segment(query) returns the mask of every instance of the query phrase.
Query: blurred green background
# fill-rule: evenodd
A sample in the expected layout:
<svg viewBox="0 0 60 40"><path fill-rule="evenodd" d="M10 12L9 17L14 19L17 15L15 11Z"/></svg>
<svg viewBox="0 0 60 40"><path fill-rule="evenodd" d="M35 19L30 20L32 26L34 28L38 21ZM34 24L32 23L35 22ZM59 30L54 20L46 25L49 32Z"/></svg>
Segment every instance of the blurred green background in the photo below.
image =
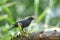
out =
<svg viewBox="0 0 60 40"><path fill-rule="evenodd" d="M31 32L29 33L43 30L48 27L54 27L52 26L56 27L60 27L60 0L0 0L0 40L10 40L12 34L13 35L15 33L17 33L19 31L18 28L12 29L12 30L8 32L7 30L18 20L20 20L26 17L33 16L35 17L35 19L28 28L29 30L27 31ZM44 27L45 26L47 27Z"/></svg>

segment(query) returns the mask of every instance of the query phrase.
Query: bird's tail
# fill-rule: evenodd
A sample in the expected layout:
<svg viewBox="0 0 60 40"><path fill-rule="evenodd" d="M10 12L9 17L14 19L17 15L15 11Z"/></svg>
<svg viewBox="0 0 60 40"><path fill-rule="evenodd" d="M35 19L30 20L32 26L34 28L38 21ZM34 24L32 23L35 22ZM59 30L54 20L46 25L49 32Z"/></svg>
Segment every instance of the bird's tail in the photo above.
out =
<svg viewBox="0 0 60 40"><path fill-rule="evenodd" d="M12 27L7 30L9 31L11 30L16 27Z"/></svg>

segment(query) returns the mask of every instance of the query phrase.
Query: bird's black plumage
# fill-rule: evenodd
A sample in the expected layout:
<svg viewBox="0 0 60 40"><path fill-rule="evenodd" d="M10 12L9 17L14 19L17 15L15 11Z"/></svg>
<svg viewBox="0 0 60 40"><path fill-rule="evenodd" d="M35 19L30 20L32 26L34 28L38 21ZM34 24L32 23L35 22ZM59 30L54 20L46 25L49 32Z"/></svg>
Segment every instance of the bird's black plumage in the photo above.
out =
<svg viewBox="0 0 60 40"><path fill-rule="evenodd" d="M22 29L28 26L29 26L29 25L34 18L32 17L30 17L26 19L21 21L16 22L12 28L10 30L13 28L18 27L18 23L20 23L21 27L22 27Z"/></svg>

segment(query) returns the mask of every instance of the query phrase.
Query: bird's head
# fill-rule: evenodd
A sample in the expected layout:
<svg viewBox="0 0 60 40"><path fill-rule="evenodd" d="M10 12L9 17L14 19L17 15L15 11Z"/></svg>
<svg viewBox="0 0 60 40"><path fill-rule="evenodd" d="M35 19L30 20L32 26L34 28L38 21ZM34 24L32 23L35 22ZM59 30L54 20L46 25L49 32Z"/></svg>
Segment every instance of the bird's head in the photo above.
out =
<svg viewBox="0 0 60 40"><path fill-rule="evenodd" d="M32 16L31 16L27 19L32 20L35 18Z"/></svg>

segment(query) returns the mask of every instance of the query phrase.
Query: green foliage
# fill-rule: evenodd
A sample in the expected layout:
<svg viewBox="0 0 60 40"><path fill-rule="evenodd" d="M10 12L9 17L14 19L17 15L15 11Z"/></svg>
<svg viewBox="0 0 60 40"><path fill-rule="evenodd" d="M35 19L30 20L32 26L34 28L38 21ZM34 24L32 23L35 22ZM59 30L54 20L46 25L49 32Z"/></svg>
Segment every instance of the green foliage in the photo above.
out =
<svg viewBox="0 0 60 40"><path fill-rule="evenodd" d="M36 18L34 23L36 23L36 25L35 25L32 23L33 25L32 26L34 26L34 27L28 27L28 29L31 28L31 31L28 31L28 32L35 32L37 29L35 30L34 28L37 27L39 28L39 30L44 29L44 28L39 28L40 27L41 27L40 24L39 25L37 25L39 23L41 22L42 25L42 21L44 26L45 18L46 15L49 14L47 12L50 9L55 8L57 9L57 8L60 8L60 0L53 0L52 3L50 3L51 0L0 0L0 40L10 40L11 36L10 36L12 33L10 34L10 32L12 32L13 31L15 33L16 32L17 33L18 30L17 28L14 30L14 29L10 31L7 31L10 28L10 26L12 26L19 18L22 18L22 19L29 16L33 16L37 18ZM54 25L55 27L57 23L60 22L59 20L60 20L60 17L52 18L50 19L49 25L52 25L52 26ZM53 23L52 22L53 22ZM37 26L36 26L37 25ZM27 31L26 32L27 32Z"/></svg>
<svg viewBox="0 0 60 40"><path fill-rule="evenodd" d="M60 0L57 0L55 5L54 6L56 9L57 7L60 8Z"/></svg>
<svg viewBox="0 0 60 40"><path fill-rule="evenodd" d="M18 23L18 25L20 33L20 39L22 40L23 32L22 28L21 27L20 23Z"/></svg>

